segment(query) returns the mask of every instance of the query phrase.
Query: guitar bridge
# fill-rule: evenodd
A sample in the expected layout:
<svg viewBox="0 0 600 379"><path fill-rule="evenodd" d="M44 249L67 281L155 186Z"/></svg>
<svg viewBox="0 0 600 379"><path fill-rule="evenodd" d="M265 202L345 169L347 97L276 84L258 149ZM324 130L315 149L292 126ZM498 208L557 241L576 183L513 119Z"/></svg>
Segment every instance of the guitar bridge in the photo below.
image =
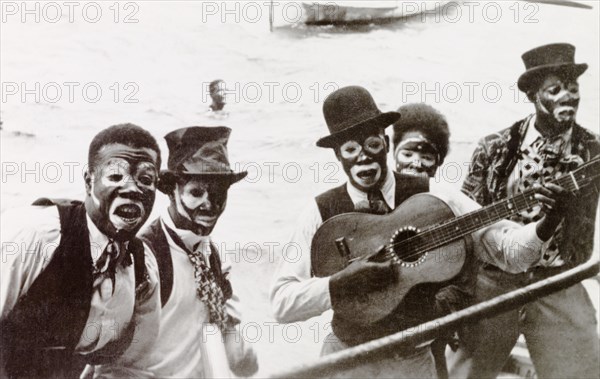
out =
<svg viewBox="0 0 600 379"><path fill-rule="evenodd" d="M345 238L346 237L341 237L335 240L335 244L339 254L344 260L347 266L350 262L350 252L347 245Z"/></svg>

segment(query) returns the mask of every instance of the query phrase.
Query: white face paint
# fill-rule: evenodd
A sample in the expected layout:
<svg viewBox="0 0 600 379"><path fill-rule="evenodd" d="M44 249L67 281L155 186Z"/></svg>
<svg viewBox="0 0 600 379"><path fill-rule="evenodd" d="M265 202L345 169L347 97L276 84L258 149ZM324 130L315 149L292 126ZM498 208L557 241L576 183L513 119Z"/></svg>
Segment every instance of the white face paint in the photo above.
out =
<svg viewBox="0 0 600 379"><path fill-rule="evenodd" d="M555 75L549 75L543 82L535 95L535 104L538 115L546 115L546 119L550 120L554 130L549 132L560 133L570 127L575 121L580 99L578 82L575 80L570 80L562 79Z"/></svg>
<svg viewBox="0 0 600 379"><path fill-rule="evenodd" d="M100 205L100 201L98 197L96 196L95 191L95 177L92 173L91 178L91 197L93 201L94 205L96 205L98 208Z"/></svg>
<svg viewBox="0 0 600 379"><path fill-rule="evenodd" d="M87 178L89 199L85 206L89 215L102 232L111 237L123 235L123 238L130 237L137 232L147 218L152 208L157 175L156 164L157 153L147 148L137 149L122 144L112 144L104 147L99 153L95 170L86 174Z"/></svg>
<svg viewBox="0 0 600 379"><path fill-rule="evenodd" d="M176 184L176 188L174 192L175 198L175 202L177 210L178 213L183 217L190 221L192 221L191 217L185 209L183 205L181 197L180 192L179 184Z"/></svg>
<svg viewBox="0 0 600 379"><path fill-rule="evenodd" d="M381 178L382 172L380 164L375 162L369 164L363 165L355 165L350 168L350 171L354 184L358 184L358 188L362 188L369 189L373 187L378 183Z"/></svg>
<svg viewBox="0 0 600 379"><path fill-rule="evenodd" d="M128 225L129 226L135 222L131 220L126 221L114 213L118 205L115 200L111 205L109 209L109 220L116 230L117 231L124 229L128 229ZM96 196L95 191L95 186L92 180L92 186L91 197L94 203L98 208L100 205L100 199ZM117 185L113 185L108 181L103 178L101 180L106 187L118 187Z"/></svg>
<svg viewBox="0 0 600 379"><path fill-rule="evenodd" d="M394 155L396 166L396 171L403 174L417 176L426 175L432 177L434 176L438 166L438 156L432 142L431 142L419 131L412 131L403 135L402 139L395 148Z"/></svg>
<svg viewBox="0 0 600 379"><path fill-rule="evenodd" d="M174 204L176 215L171 213L177 226L182 228L191 230L200 235L207 235L211 233L226 206L227 194L229 183L224 181L214 182L205 181L199 178L189 180L183 184L177 183L174 190L172 205Z"/></svg>
<svg viewBox="0 0 600 379"><path fill-rule="evenodd" d="M574 121L575 116L578 108L568 105L557 105L550 109L546 106L542 100L542 96L537 96L535 104L537 105L538 109L542 111L544 114L551 115L556 121L561 122L570 121ZM546 104L549 101L554 101L553 97L548 97Z"/></svg>
<svg viewBox="0 0 600 379"><path fill-rule="evenodd" d="M128 166L127 162L111 160L107 166L101 168L99 179L93 171L91 174L91 196L93 201L96 206L100 206L100 199L96 195L95 187L98 179L100 184L108 190L115 189L124 184L127 179L127 175L123 174L128 171ZM118 176L123 176L119 181Z"/></svg>
<svg viewBox="0 0 600 379"><path fill-rule="evenodd" d="M397 149L395 154L396 164L396 168L398 172L410 175L420 175L433 169L436 164L436 159L434 155L430 153L425 153L407 149Z"/></svg>
<svg viewBox="0 0 600 379"><path fill-rule="evenodd" d="M339 158L346 174L349 178L351 183L357 188L366 192L381 184L383 175L385 175L386 164L387 146L383 132L376 131L369 135L364 137L359 137L345 141L339 148Z"/></svg>

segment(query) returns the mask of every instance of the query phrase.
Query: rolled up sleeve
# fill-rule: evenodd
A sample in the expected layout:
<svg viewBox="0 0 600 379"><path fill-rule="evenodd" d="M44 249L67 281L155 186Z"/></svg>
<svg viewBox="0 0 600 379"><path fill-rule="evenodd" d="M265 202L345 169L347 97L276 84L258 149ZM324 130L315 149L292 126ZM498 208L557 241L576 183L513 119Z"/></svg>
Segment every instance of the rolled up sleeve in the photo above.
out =
<svg viewBox="0 0 600 379"><path fill-rule="evenodd" d="M512 273L523 272L540 261L542 254L548 247L549 242L543 242L537 235L536 228L537 222L525 226L506 220L501 220L489 226L480 229L472 233L474 252L479 260L492 264L505 271ZM432 194L446 202L457 216L463 215L481 209L480 205L463 193L452 191L446 191L442 192L440 187L432 185Z"/></svg>
<svg viewBox="0 0 600 379"><path fill-rule="evenodd" d="M60 242L60 222L57 207L36 207L14 208L3 213L1 218L2 230L1 238L0 291L0 318L6 317L11 311L22 294L26 293L38 276L48 264Z"/></svg>
<svg viewBox="0 0 600 379"><path fill-rule="evenodd" d="M505 271L512 273L516 273L523 272L540 261L542 254L547 244L538 237L536 231L536 222L523 226L510 221L504 220L490 226L475 235L479 238L475 238L475 248L479 258L483 261L492 264Z"/></svg>

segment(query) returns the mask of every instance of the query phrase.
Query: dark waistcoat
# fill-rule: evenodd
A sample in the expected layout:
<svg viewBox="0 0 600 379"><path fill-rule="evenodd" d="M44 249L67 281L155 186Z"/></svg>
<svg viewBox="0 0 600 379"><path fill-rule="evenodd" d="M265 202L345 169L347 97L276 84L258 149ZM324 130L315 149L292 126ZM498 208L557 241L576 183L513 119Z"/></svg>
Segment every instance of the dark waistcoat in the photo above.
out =
<svg viewBox="0 0 600 379"><path fill-rule="evenodd" d="M349 345L356 345L373 339L380 338L419 324L433 312L433 298L440 286L439 284L433 285L424 284L416 287L406 295L405 299L393 313L378 322L368 326L356 324L352 320L342 317L334 311L332 326L333 331L338 338ZM333 216L354 211L354 205L348 193L345 185L334 188L316 197L316 201L324 223ZM395 199L394 209L407 199L415 194L429 191L428 180L418 177L404 176L394 173L394 178L396 182Z"/></svg>
<svg viewBox="0 0 600 379"><path fill-rule="evenodd" d="M159 269L161 292L161 302L163 308L171 296L173 284L173 264L170 250L167 238L162 227L160 218L157 218L144 230L140 237L150 247L156 258ZM232 296L232 288L230 282L222 272L221 261L218 252L215 247L211 244L211 254L209 258L210 268L223 292L224 297L227 299ZM185 251L188 250L173 230L171 236L176 244Z"/></svg>
<svg viewBox="0 0 600 379"><path fill-rule="evenodd" d="M84 332L91 304L93 281L93 267L85 207L80 201L39 199L33 205L57 205L59 214L61 229L61 240L50 262L35 280L27 292L21 296L7 317L0 322L0 345L6 372L10 377L65 377L78 376L86 363L105 363L119 356L129 344L133 335L134 325L130 324L120 339L109 344L99 351L83 356L74 353L75 348ZM129 253L134 255L136 278L136 288L146 277L143 246L138 239L129 242Z"/></svg>

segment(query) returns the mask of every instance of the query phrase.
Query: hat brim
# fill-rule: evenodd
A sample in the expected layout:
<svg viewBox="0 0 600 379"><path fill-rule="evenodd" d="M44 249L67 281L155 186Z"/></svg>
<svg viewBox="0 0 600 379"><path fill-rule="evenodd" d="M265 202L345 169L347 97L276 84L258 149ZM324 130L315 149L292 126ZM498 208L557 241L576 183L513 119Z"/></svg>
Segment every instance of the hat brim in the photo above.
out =
<svg viewBox="0 0 600 379"><path fill-rule="evenodd" d="M248 173L247 171L237 172L202 173L180 172L178 171L164 170L160 172L157 188L160 191L168 195L172 192L174 184L175 184L178 177L189 177L202 178L208 180L221 180L226 182L231 185L240 181L246 177Z"/></svg>
<svg viewBox="0 0 600 379"><path fill-rule="evenodd" d="M329 148L334 148L339 145L341 141L363 129L367 130L379 128L386 128L400 119L401 115L397 112L386 112L351 126L341 131L326 136L319 139L316 144L318 147Z"/></svg>
<svg viewBox="0 0 600 379"><path fill-rule="evenodd" d="M555 64L538 66L527 71L520 76L518 80L518 88L523 92L528 92L534 85L538 85L540 80L546 75L552 73L556 73L565 76L577 78L587 70L588 66L586 63L577 64L569 63L562 64Z"/></svg>

